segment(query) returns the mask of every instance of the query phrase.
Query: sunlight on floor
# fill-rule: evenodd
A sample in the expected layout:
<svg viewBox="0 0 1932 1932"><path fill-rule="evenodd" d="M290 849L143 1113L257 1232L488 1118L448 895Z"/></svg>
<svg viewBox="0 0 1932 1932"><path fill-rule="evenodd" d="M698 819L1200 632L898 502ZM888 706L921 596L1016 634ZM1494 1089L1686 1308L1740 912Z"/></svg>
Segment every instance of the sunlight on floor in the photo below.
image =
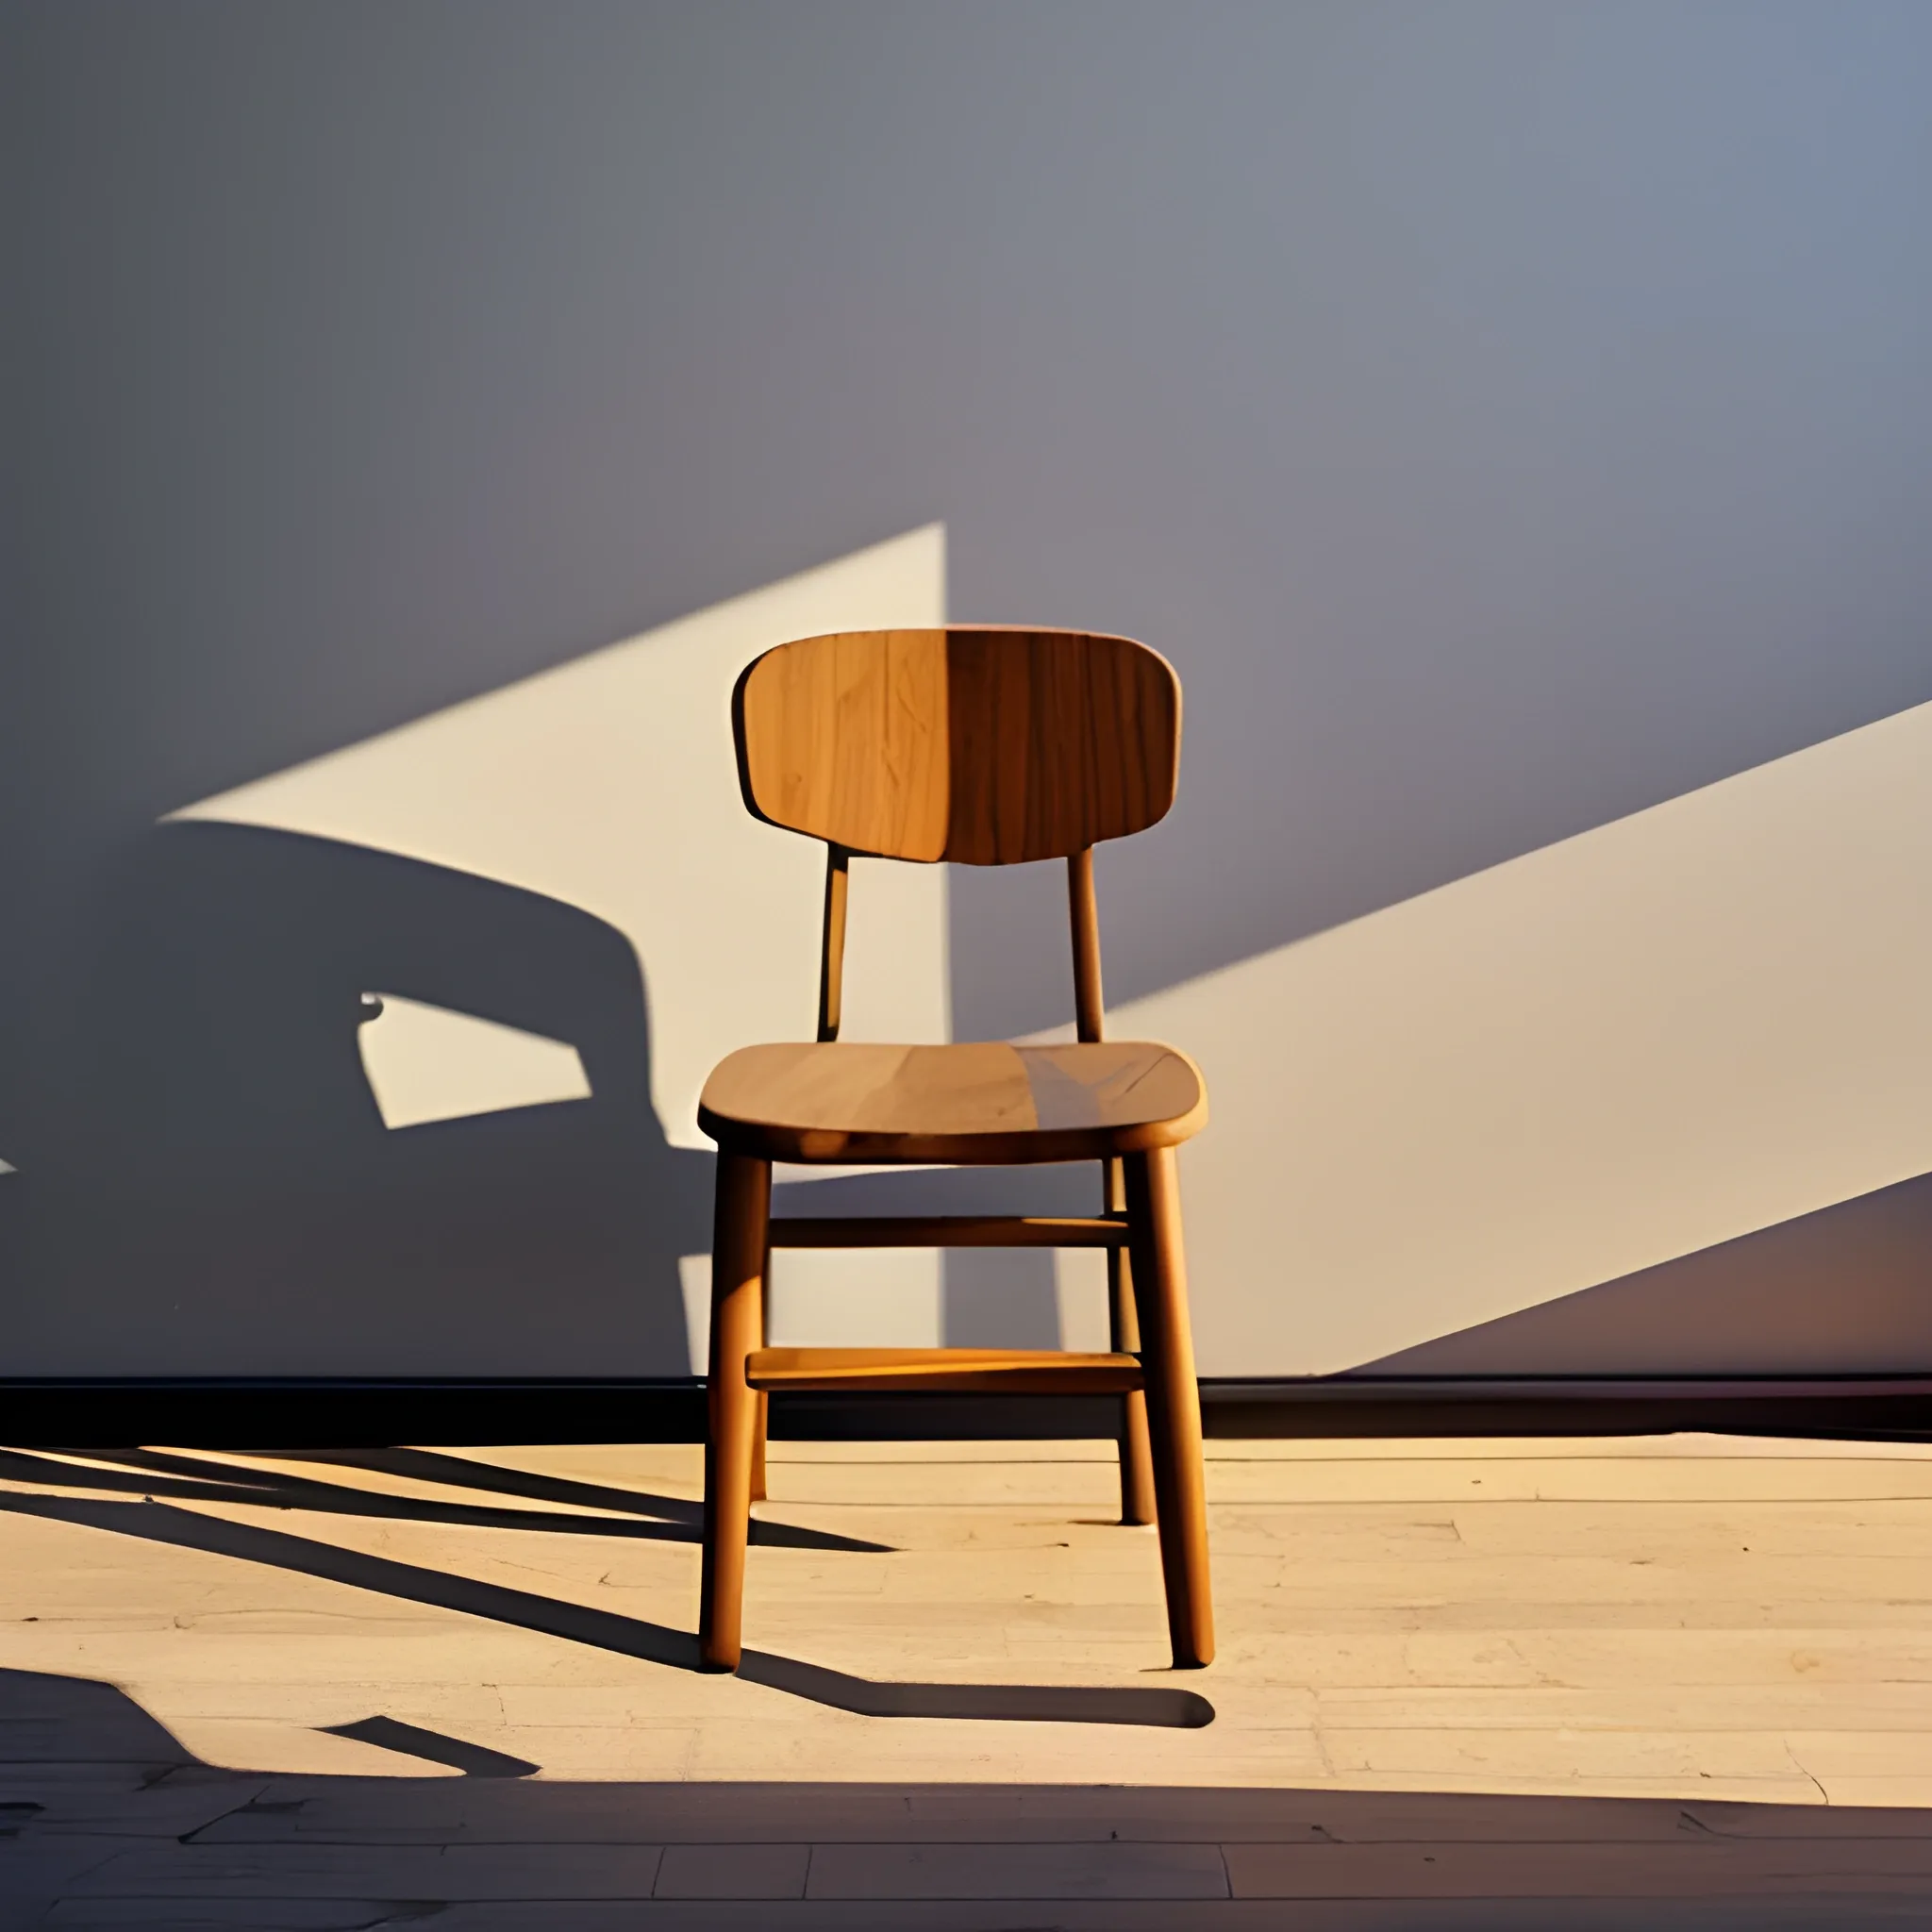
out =
<svg viewBox="0 0 1932 1932"><path fill-rule="evenodd" d="M699 1451L685 1446L383 1452L347 1460L149 1453L141 1460L8 1457L0 1579L0 1666L113 1681L206 1762L271 1773L455 1775L447 1767L329 1730L380 1717L526 1761L561 1779L887 1779L1284 1786L1932 1806L1932 1653L1923 1579L1932 1546L1932 1449L1678 1438L1628 1441L1210 1444L1220 1661L1185 1680L1165 1672L1154 1535L1111 1524L1115 1483L1107 1444L775 1444L765 1544L753 1550L746 1632L773 1663L764 1682L698 1676L678 1654L694 1614ZM815 1681L866 1685L1181 1687L1212 1702L1207 1728L1177 1728L1161 1717L1099 1724L867 1716L822 1698Z"/></svg>

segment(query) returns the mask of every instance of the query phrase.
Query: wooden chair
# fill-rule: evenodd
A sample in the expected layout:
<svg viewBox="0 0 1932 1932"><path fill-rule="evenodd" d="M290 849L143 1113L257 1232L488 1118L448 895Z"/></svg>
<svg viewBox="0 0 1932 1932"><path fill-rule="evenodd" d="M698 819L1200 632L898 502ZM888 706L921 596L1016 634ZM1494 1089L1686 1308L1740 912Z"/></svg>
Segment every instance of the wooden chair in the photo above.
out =
<svg viewBox="0 0 1932 1932"><path fill-rule="evenodd" d="M1174 1667L1205 1666L1214 1655L1198 1399L1187 1304L1175 1149L1205 1124L1207 1099L1197 1069L1164 1045L1105 1042L1091 846L1157 824L1174 800L1180 725L1179 682L1160 656L1126 639L1063 631L958 627L819 636L772 649L745 669L734 692L734 727L743 801L757 818L826 841L827 862L817 1042L748 1046L716 1067L701 1095L699 1124L717 1144L700 1648L707 1668L733 1671L741 1659L741 1599L751 1501L763 1496L765 1413L772 1390L1108 1392L1126 1398L1121 1454L1124 1521L1157 1522ZM1078 1044L1024 1048L998 1042L918 1046L838 1043L849 857L995 865L1060 858L1068 863ZM774 1348L764 1345L764 1286L772 1247L1097 1246L1109 1254L1111 1352ZM1105 1163L1103 1212L1092 1219L961 1216L850 1220L770 1218L771 1162Z"/></svg>

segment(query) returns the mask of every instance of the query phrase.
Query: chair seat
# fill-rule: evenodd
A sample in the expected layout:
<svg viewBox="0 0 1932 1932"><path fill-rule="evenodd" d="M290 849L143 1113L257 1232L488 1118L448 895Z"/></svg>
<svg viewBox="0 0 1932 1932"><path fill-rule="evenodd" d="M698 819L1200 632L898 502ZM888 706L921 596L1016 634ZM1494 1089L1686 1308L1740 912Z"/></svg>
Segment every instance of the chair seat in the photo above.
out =
<svg viewBox="0 0 1932 1932"><path fill-rule="evenodd" d="M759 1044L735 1052L715 1068L699 1101L698 1124L727 1151L792 1162L924 1162L1002 1165L1105 1158L1176 1145L1199 1130L1207 1119L1205 1088L1198 1071L1182 1053L1145 1041L1033 1046L981 1041L935 1047L849 1043Z"/></svg>

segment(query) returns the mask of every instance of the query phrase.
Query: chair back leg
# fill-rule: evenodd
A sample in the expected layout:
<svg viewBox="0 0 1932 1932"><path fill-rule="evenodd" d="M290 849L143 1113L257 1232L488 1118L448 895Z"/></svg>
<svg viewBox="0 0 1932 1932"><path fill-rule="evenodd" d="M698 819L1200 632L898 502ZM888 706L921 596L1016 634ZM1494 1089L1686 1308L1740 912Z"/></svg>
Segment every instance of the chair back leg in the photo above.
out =
<svg viewBox="0 0 1932 1932"><path fill-rule="evenodd" d="M710 1315L700 1628L700 1658L704 1669L735 1672L741 1659L742 1594L760 1399L746 1381L747 1357L762 1344L764 1275L767 1261L771 1169L765 1160L720 1151L717 1167Z"/></svg>
<svg viewBox="0 0 1932 1932"><path fill-rule="evenodd" d="M1119 1452L1121 1492L1121 1523L1127 1525L1146 1525L1156 1522L1157 1503L1145 1394L1138 1391L1124 1396ZM1139 1354L1141 1348L1141 1332L1134 1301L1130 1258L1118 1249L1108 1256L1110 1317L1111 1348L1117 1353Z"/></svg>
<svg viewBox="0 0 1932 1932"><path fill-rule="evenodd" d="M770 1396L761 1391L757 1393L753 1440L752 1463L749 1491L753 1503L768 1501L767 1458ZM762 1266L758 1346L761 1348L769 1343L769 1316L772 1275L769 1233Z"/></svg>
<svg viewBox="0 0 1932 1932"><path fill-rule="evenodd" d="M1214 1641L1199 1398L1188 1307L1176 1153L1171 1148L1128 1157L1124 1161L1135 1304L1139 1314L1159 1543L1174 1664L1176 1669L1197 1668L1212 1661Z"/></svg>
<svg viewBox="0 0 1932 1932"><path fill-rule="evenodd" d="M769 1427L769 1394L758 1391L756 1400L749 1494L749 1500L755 1503L768 1500L767 1467L767 1449Z"/></svg>
<svg viewBox="0 0 1932 1932"><path fill-rule="evenodd" d="M1121 1487L1121 1520L1124 1524L1144 1525L1155 1522L1156 1501L1144 1395L1137 1391L1124 1397L1119 1454ZM1107 1254L1110 1345L1114 1352L1139 1354L1141 1344L1129 1257L1116 1247ZM1105 1211L1119 1212L1126 1207L1122 1163L1116 1158L1103 1164Z"/></svg>

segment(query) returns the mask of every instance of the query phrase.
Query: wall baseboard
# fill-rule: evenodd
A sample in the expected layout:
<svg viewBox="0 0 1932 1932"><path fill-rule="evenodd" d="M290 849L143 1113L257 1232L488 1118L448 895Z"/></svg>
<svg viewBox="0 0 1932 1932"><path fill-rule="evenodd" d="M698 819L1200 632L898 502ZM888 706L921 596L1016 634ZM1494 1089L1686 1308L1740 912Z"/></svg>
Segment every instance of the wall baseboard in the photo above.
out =
<svg viewBox="0 0 1932 1932"><path fill-rule="evenodd" d="M0 1440L23 1447L125 1446L140 1442L213 1448L696 1441L704 1436L705 1387L699 1379L0 1378ZM1798 1377L1329 1377L1203 1382L1204 1421L1208 1436L1224 1439L1625 1435L1681 1431L1932 1441L1932 1374ZM1091 1439L1113 1436L1119 1408L1112 1399L954 1395L780 1396L773 1404L773 1435L789 1440Z"/></svg>

